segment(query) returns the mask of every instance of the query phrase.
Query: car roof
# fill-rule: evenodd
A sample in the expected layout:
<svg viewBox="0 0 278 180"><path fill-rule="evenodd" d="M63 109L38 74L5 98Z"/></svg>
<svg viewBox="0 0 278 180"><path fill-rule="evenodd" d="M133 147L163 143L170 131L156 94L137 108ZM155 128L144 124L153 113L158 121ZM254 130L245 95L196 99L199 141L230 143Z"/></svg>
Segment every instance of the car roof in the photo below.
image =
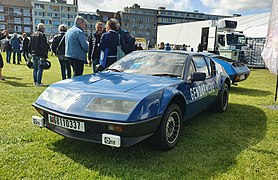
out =
<svg viewBox="0 0 278 180"><path fill-rule="evenodd" d="M142 50L139 52L151 52L166 53L176 53L180 54L195 55L206 55L206 54L195 52L186 51L178 50Z"/></svg>

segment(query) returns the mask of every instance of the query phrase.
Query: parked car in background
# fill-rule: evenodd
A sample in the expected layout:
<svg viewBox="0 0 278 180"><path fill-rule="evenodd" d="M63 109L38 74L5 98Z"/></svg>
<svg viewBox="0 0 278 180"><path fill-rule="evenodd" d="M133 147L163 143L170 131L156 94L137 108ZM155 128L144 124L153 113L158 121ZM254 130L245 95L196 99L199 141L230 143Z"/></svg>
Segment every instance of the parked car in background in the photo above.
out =
<svg viewBox="0 0 278 180"><path fill-rule="evenodd" d="M207 55L213 59L213 60L222 65L228 74L231 80L234 85L238 85L235 83L246 80L249 77L250 73L250 69L243 63L235 60L215 54L209 53L205 53L203 54Z"/></svg>
<svg viewBox="0 0 278 180"><path fill-rule="evenodd" d="M150 137L155 147L162 150L170 150L176 145L180 137L183 120L187 120L195 115L208 108L212 108L219 112L226 111L228 104L229 97L230 79L222 66L210 58L202 54L182 51L166 51L162 50L146 51L143 50L130 53L101 72L72 78L55 83L49 86L39 97L33 104L42 117L33 116L32 119L33 124L43 127L69 138L93 142L115 147L130 146Z"/></svg>

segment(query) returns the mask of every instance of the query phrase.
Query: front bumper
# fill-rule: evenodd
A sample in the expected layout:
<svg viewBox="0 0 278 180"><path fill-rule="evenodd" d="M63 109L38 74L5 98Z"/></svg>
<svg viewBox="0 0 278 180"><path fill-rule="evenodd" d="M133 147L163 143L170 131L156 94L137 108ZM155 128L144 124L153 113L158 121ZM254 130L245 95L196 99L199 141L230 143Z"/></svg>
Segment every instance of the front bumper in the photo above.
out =
<svg viewBox="0 0 278 180"><path fill-rule="evenodd" d="M97 143L101 143L106 145L115 146L112 144L105 143L103 139L106 137L118 137L120 140L120 146L123 147L131 146L153 135L153 134L158 127L161 121L162 115L149 119L137 122L126 123L113 121L109 121L80 117L71 116L67 115L54 111L48 109L43 107L33 103L33 105L43 117L41 118L41 122L39 122L39 117L32 116L32 123L41 127L45 127L52 131L69 138ZM85 132L82 132L62 127L49 123L48 118L49 115L69 120L84 122L85 126ZM121 127L122 132L118 132L113 130L109 130L109 126L114 126Z"/></svg>

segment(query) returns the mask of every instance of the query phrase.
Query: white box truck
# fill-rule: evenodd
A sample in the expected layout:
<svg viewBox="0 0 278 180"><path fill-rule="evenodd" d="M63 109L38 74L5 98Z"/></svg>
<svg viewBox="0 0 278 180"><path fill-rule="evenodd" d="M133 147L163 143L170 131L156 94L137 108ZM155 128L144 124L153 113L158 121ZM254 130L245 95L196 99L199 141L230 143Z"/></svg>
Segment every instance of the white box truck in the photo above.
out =
<svg viewBox="0 0 278 180"><path fill-rule="evenodd" d="M223 19L218 21L214 20L201 21L186 23L168 25L158 26L157 37L157 43L163 42L165 43L169 43L172 45L181 45L185 44L195 51L197 51L200 44L202 48L202 50L219 54L226 57L238 60L238 56L240 52L246 48L246 39L245 35L241 32L234 31L238 25L236 21L227 20Z"/></svg>

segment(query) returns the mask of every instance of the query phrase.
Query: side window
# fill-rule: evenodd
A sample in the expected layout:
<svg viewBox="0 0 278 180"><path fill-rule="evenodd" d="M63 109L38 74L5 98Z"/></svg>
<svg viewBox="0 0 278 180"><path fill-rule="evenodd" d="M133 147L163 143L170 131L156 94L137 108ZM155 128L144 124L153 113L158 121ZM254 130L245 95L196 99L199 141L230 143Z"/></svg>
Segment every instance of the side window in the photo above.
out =
<svg viewBox="0 0 278 180"><path fill-rule="evenodd" d="M191 80L192 77L191 77L195 70L194 67L193 61L191 61L188 71L188 73L186 79L187 80Z"/></svg>
<svg viewBox="0 0 278 180"><path fill-rule="evenodd" d="M194 56L196 57L192 57L193 61L195 65L196 71L199 72L205 73L207 78L210 77L210 72L207 65L206 60L201 56Z"/></svg>
<svg viewBox="0 0 278 180"><path fill-rule="evenodd" d="M205 60L207 64L209 73L211 77L212 73L211 74L212 71L212 66L211 61L208 57L204 57Z"/></svg>

